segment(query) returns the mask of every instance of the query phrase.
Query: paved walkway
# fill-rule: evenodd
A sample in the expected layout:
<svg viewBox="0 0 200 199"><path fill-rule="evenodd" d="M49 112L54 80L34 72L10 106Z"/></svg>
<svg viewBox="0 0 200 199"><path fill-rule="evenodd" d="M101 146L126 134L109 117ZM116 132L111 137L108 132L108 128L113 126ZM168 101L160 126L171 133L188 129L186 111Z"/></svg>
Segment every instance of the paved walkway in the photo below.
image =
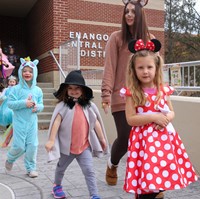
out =
<svg viewBox="0 0 200 199"><path fill-rule="evenodd" d="M0 157L0 199L53 199L51 192L56 162L47 163L46 158L46 152L44 148L44 144L47 138L47 132L42 130L39 134L39 138L40 142L38 153L38 167L39 177L32 179L27 176L24 167L23 162L23 158L21 158L15 163L12 171L8 173L4 168L4 164L6 159L6 155L7 149L0 149L1 156ZM119 180L117 186L109 186L106 184L104 179L107 157L105 157L100 159L94 158L94 162L96 173L99 193L103 199L133 199L134 195L126 193L122 190L123 184L125 165L125 156L121 161L119 169L118 168ZM85 183L84 178L76 161L74 161L70 166L66 172L63 182L63 186L64 190L68 195L68 199L89 199L87 188ZM197 182L192 184L188 187L184 189L180 190L172 191L167 191L165 194L165 199L200 199L200 180Z"/></svg>

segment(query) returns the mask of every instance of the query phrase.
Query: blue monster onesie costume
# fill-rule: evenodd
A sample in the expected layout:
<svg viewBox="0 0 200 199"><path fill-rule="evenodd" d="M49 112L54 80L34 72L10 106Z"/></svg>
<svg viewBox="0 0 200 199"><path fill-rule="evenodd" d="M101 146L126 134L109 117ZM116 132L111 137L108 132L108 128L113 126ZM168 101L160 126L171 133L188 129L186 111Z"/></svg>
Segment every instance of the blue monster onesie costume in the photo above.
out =
<svg viewBox="0 0 200 199"><path fill-rule="evenodd" d="M20 60L21 64L19 70L18 69L19 84L14 87L13 88L8 98L8 107L12 109L14 114L13 115L13 140L12 145L7 155L7 161L10 163L14 163L21 155L25 153L24 161L27 172L36 171L36 161L38 141L38 119L37 112L41 112L44 108L43 101L43 95L42 91L37 85L36 79L38 75L37 65L39 61L37 60L32 61L21 58ZM22 72L23 68L28 66L33 69L33 78L30 87L27 83L22 76ZM32 112L33 108L29 108L25 105L28 98L33 100L37 108L36 112Z"/></svg>

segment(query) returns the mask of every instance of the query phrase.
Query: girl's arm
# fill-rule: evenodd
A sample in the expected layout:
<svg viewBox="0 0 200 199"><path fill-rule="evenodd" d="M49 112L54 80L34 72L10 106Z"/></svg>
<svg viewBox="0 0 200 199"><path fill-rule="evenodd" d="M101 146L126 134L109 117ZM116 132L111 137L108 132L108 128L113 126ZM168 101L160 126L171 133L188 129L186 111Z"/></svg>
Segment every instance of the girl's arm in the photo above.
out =
<svg viewBox="0 0 200 199"><path fill-rule="evenodd" d="M62 119L61 115L59 114L58 114L55 119L52 125L52 126L49 138L45 146L45 147L48 153L49 152L53 149L53 148L55 141L56 136L58 132L58 130L60 126Z"/></svg>
<svg viewBox="0 0 200 199"><path fill-rule="evenodd" d="M96 121L95 126L95 131L101 144L103 150L107 149L106 148L106 141L104 136L103 133L100 123L97 119Z"/></svg>
<svg viewBox="0 0 200 199"><path fill-rule="evenodd" d="M150 114L136 114L136 109L134 105L132 97L128 96L126 98L126 108L125 106L126 117L127 121L130 126L142 126L152 122L156 124L157 124L162 127L166 127L169 122L168 117L162 113Z"/></svg>
<svg viewBox="0 0 200 199"><path fill-rule="evenodd" d="M167 98L167 104L170 110L170 112L166 114L167 117L170 123L173 119L174 119L175 115L171 101L169 95Z"/></svg>

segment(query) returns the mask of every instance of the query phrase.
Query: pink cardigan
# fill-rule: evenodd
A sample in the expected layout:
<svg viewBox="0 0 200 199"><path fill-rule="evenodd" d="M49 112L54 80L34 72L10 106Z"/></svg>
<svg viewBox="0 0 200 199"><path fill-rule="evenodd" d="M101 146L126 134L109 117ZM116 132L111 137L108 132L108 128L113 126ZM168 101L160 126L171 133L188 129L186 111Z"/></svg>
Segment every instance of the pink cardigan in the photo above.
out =
<svg viewBox="0 0 200 199"><path fill-rule="evenodd" d="M106 102L111 103L111 111L114 112L125 110L125 103L124 99L120 96L120 89L125 86L126 76L126 72L127 66L131 57L131 54L128 49L128 44L123 45L122 40L121 31L116 31L111 34L111 35L106 45L106 49L105 50L106 54L105 58L104 73L103 77L101 90L102 92L102 102Z"/></svg>

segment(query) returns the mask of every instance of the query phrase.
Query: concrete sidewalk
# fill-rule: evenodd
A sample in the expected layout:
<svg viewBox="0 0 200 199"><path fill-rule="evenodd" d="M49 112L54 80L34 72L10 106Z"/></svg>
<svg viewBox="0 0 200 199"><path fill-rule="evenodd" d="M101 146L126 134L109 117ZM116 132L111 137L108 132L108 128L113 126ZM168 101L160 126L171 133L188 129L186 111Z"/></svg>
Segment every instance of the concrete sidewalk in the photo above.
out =
<svg viewBox="0 0 200 199"><path fill-rule="evenodd" d="M39 137L40 143L38 151L38 161L37 168L38 166L39 177L32 179L27 176L26 173L23 162L23 157L16 161L13 168L12 172L5 172L4 165L6 158L7 149L0 149L1 156L0 157L0 199L53 199L51 193L54 176L55 167L57 162L47 163L47 159L46 152L44 148L44 145L47 139L47 131L39 131ZM133 199L135 195L126 193L123 191L123 187L125 171L126 157L124 157L120 163L120 166L118 170L119 180L117 186L108 186L105 182L105 171L106 167L107 157L105 157L100 159L94 158L94 162L97 179L97 182L99 190L99 195L104 199ZM67 194L69 199L89 199L89 197L87 189L83 175L75 160L69 167L65 174L63 181L63 187ZM200 180L197 182L192 184L188 187L182 190L170 191L165 191L165 199L200 199Z"/></svg>

